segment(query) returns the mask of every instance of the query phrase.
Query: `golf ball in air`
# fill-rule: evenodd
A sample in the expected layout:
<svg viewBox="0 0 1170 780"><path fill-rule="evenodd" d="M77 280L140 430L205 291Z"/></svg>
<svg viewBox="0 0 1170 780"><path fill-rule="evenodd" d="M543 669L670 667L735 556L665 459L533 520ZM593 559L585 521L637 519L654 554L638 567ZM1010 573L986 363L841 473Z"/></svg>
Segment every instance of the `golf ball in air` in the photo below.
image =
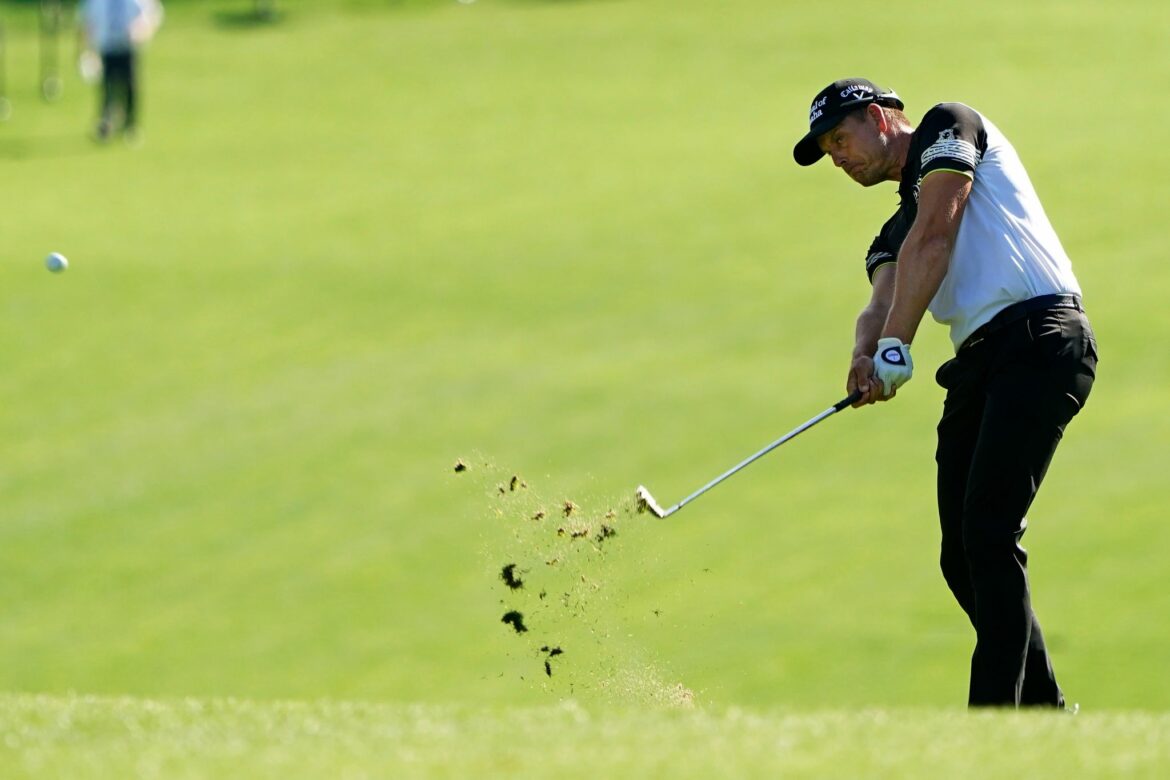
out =
<svg viewBox="0 0 1170 780"><path fill-rule="evenodd" d="M46 269L54 273L58 273L68 269L68 261L61 253L53 252L48 255L45 260Z"/></svg>

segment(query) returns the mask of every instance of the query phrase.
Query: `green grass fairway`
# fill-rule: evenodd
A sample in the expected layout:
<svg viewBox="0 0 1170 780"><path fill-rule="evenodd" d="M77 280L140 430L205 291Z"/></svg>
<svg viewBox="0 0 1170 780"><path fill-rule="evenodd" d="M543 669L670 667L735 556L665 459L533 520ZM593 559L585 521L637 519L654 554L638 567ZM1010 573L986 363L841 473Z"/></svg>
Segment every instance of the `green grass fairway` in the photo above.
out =
<svg viewBox="0 0 1170 780"><path fill-rule="evenodd" d="M537 707L504 707L283 702L265 703L236 700L148 700L123 698L0 696L0 727L8 736L0 746L5 778L184 778L395 777L699 778L726 777L957 779L1021 775L1092 779L1161 778L1170 756L1170 716L1141 713L1085 715L985 714L976 716L925 709L810 711L724 709L699 711L629 710L590 711L571 702Z"/></svg>
<svg viewBox="0 0 1170 780"><path fill-rule="evenodd" d="M144 63L143 146L91 143L95 94L75 76L73 40L62 40L65 95L51 106L38 98L36 3L0 1L12 117L0 127L0 717L0 773L94 777L216 775L234 759L274 778L285 768L353 767L355 776L535 774L544 766L598 776L824 775L825 761L872 776L916 776L890 767L927 757L963 777L962 754L1104 778L1128 760L1137 776L1166 756L1170 595L1163 552L1170 549L1166 333L1170 275L1163 226L1170 158L1158 151L1170 109L1152 96L1170 72L1165 0L950 4L846 2L831 9L763 0L287 0L272 23L251 18L252 0L174 1ZM862 191L829 165L800 170L790 156L816 90L848 74L896 87L915 119L936 101L962 100L984 112L1014 141L1074 262L1101 346L1100 382L1072 426L1028 520L1035 604L1077 720L963 715L972 632L938 574L932 444L942 394L931 374L951 349L944 329L926 322L914 347L918 374L893 403L834 416L664 522L631 511L638 483L668 505L842 397L855 316L869 294L862 263L873 234L896 205L893 187ZM69 257L69 271L50 275L41 264L51 250ZM501 572L511 562L526 587L509 589ZM501 621L508 611L523 613L527 633Z"/></svg>

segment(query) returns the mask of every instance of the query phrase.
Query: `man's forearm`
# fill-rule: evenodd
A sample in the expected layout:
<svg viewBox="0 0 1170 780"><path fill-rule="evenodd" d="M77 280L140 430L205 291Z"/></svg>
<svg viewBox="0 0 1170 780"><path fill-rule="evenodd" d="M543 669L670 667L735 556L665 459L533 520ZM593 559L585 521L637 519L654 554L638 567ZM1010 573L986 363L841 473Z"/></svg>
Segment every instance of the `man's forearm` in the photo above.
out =
<svg viewBox="0 0 1170 780"><path fill-rule="evenodd" d="M919 325L947 273L952 246L949 240L938 238L922 241L911 241L915 237L911 234L902 248L897 265L895 289L893 301L880 333L881 337L895 337L907 344L912 343Z"/></svg>
<svg viewBox="0 0 1170 780"><path fill-rule="evenodd" d="M918 214L899 252L892 303L881 336L896 338L908 345L912 342L923 317L947 273L961 219L972 185L972 180L962 174L949 171L938 171L927 175L921 182Z"/></svg>
<svg viewBox="0 0 1170 780"><path fill-rule="evenodd" d="M870 357L874 354L878 340L881 336L888 314L888 308L871 305L862 310L857 319L855 331L855 343L852 358Z"/></svg>

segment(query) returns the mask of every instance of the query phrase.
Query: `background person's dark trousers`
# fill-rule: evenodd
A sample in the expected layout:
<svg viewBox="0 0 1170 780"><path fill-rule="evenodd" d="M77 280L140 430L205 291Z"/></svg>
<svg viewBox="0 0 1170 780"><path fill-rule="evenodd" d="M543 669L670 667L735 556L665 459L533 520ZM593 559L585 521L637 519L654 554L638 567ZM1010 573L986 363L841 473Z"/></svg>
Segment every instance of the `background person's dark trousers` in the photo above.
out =
<svg viewBox="0 0 1170 780"><path fill-rule="evenodd" d="M1067 424L1085 403L1095 378L1096 344L1088 321L1079 309L1050 309L1027 316L991 336L964 348L938 370L937 382L948 391L938 429L938 496L942 535L941 564L946 581L975 628L978 641L971 661L970 706L1065 706L1031 603L1026 551L1018 544L1026 527L1025 518Z"/></svg>
<svg viewBox="0 0 1170 780"><path fill-rule="evenodd" d="M100 138L105 138L117 128L131 133L136 126L137 93L135 53L131 51L124 52L111 52L102 54L103 75L100 118L97 132ZM120 112L122 121L120 128L114 124Z"/></svg>

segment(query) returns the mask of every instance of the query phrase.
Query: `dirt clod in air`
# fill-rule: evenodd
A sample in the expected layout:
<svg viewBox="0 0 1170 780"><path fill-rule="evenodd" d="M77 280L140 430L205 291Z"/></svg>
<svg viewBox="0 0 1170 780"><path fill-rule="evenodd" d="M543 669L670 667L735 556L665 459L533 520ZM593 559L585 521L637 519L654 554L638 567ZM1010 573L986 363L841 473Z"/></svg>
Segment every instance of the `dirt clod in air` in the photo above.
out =
<svg viewBox="0 0 1170 780"><path fill-rule="evenodd" d="M501 622L511 625L517 634L528 632L528 628L524 625L522 613L514 610L506 613L502 617Z"/></svg>
<svg viewBox="0 0 1170 780"><path fill-rule="evenodd" d="M517 564L513 563L509 563L503 567L500 575L502 580L510 589L514 590L522 588L524 584L522 579L516 574Z"/></svg>
<svg viewBox="0 0 1170 780"><path fill-rule="evenodd" d="M541 652L547 656L544 662L544 668L547 676L552 677L552 672L551 659L559 655L563 654L563 650L559 647L550 647L546 645L540 648Z"/></svg>
<svg viewBox="0 0 1170 780"><path fill-rule="evenodd" d="M462 459L456 461L454 468L454 473L461 473L467 471L469 467L467 465Z"/></svg>
<svg viewBox="0 0 1170 780"><path fill-rule="evenodd" d="M484 583L494 590L489 606L515 637L506 655L520 662L518 681L558 695L565 693L621 702L649 702L679 707L695 707L695 693L664 678L654 660L647 660L631 638L618 630L625 627L621 617L613 617L611 607L624 605L623 594L607 574L627 562L645 526L631 521L638 508L633 499L609 500L597 507L581 493L582 505L568 497L577 492L542 493L539 484L528 484L515 468L504 469L474 456L455 461L456 473L475 472L456 481L471 480L487 503L494 534L485 549ZM647 609L637 620L661 621L667 612Z"/></svg>

